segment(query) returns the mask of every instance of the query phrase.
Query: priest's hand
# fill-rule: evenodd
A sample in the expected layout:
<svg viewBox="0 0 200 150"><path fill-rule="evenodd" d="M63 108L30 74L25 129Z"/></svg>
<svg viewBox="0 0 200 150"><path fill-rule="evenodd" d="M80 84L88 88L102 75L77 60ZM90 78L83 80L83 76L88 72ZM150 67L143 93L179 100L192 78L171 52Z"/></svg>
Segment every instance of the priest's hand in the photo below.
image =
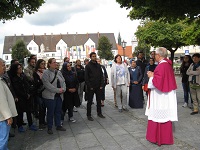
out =
<svg viewBox="0 0 200 150"><path fill-rule="evenodd" d="M152 71L148 71L147 74L149 78L154 76L154 73Z"/></svg>

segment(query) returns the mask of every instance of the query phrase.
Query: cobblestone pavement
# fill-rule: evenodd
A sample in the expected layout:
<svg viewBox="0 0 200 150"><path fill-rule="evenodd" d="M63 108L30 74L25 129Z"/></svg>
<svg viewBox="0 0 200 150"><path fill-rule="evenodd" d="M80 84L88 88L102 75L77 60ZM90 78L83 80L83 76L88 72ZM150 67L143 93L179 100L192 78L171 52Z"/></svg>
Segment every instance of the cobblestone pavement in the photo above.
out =
<svg viewBox="0 0 200 150"><path fill-rule="evenodd" d="M129 109L129 112L125 112L119 113L113 102L113 92L111 87L109 84L106 88L106 98L105 105L106 106L102 107L103 114L107 117L104 119L97 117L96 110L96 103L92 107L92 114L95 121L88 121L86 115L86 102L84 102L82 106L78 108L78 112L74 112L74 117L77 121L76 123L72 123L67 121L67 117L63 125L67 130L66 132L56 131L55 128L53 129L54 135L48 135L46 130L33 132L27 129L26 133L18 133L16 129L15 133L15 137L9 139L9 149L12 150L200 150L200 114L190 116L191 109L182 107L183 103L183 94L179 75L176 78L178 87L177 91L178 105L178 113L179 121L174 123L174 127L175 145L163 145L160 147L147 141L145 137L146 133L147 117L144 115L145 111L145 107L142 109ZM108 67L108 73L111 71ZM38 120L34 121L38 124Z"/></svg>

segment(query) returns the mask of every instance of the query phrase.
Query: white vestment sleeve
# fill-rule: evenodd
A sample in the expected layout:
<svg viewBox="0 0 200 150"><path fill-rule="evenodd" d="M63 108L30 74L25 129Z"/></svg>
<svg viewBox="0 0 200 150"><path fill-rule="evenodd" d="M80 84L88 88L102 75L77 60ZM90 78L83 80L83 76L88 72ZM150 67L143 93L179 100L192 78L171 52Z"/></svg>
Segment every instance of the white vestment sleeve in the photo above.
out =
<svg viewBox="0 0 200 150"><path fill-rule="evenodd" d="M155 86L154 86L152 81L153 79L153 77L150 77L148 83L148 88L151 89L155 88Z"/></svg>

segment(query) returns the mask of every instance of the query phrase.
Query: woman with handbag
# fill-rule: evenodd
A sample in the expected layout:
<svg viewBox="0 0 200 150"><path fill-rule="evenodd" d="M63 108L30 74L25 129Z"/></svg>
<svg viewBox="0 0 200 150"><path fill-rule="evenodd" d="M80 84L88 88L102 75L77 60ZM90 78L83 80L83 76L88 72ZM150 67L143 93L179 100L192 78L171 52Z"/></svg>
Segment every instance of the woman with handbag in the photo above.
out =
<svg viewBox="0 0 200 150"><path fill-rule="evenodd" d="M144 100L142 88L142 80L143 76L142 71L140 67L136 65L136 61L135 60L131 60L130 62L131 66L128 68L130 75L130 79L129 96L129 106L132 108L143 108L143 102Z"/></svg>
<svg viewBox="0 0 200 150"><path fill-rule="evenodd" d="M47 122L48 128L47 133L49 134L53 134L52 128L53 126L53 120L54 118L56 129L56 130L61 131L66 131L66 129L61 126L61 119L62 107L63 93L64 93L66 89L65 80L60 71L57 71L57 65L56 60L55 58L51 58L48 60L47 67L49 69L47 69L43 72L42 79L43 84L45 88L45 89L42 93L42 98L43 96L45 103L46 108L47 106Z"/></svg>

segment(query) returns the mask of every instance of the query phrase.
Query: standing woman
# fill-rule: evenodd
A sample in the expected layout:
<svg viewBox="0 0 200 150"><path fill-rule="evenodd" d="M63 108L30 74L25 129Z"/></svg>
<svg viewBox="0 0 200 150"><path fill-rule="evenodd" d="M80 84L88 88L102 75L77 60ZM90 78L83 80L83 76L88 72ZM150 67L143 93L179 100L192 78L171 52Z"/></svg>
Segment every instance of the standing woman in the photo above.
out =
<svg viewBox="0 0 200 150"><path fill-rule="evenodd" d="M199 110L200 98L200 54L198 53L196 53L192 55L193 62L189 67L186 73L188 76L189 74L190 89L191 95L193 102L193 110L191 114L192 115L198 114Z"/></svg>
<svg viewBox="0 0 200 150"><path fill-rule="evenodd" d="M22 72L22 65L20 64L13 64L12 66L11 64L10 72L12 84L15 92L18 99L14 102L16 102L17 113L18 111L17 121L18 131L21 132L25 132L25 130L22 125L23 125L23 113L26 112L29 128L31 130L36 131L37 129L35 125L33 125L33 123L31 113L31 104L30 93L29 89L30 87L28 83L28 81L26 77Z"/></svg>
<svg viewBox="0 0 200 150"><path fill-rule="evenodd" d="M131 65L128 69L130 74L130 83L129 92L130 90L129 95L129 106L132 108L143 108L143 102L144 100L142 88L142 82L143 76L141 68L138 66L136 64L135 60L132 60L130 61Z"/></svg>
<svg viewBox="0 0 200 150"><path fill-rule="evenodd" d="M66 62L65 62L62 67L62 74L65 80L66 86L66 90L64 94L63 107L62 105L63 113L62 120L64 120L64 116L66 112L67 109L68 111L68 117L69 121L73 122L77 122L76 121L73 117L73 110L74 106L77 107L81 106L80 105L80 101L78 93L78 86L79 84L78 79L75 73L75 72L72 71L71 64Z"/></svg>
<svg viewBox="0 0 200 150"><path fill-rule="evenodd" d="M116 55L114 60L115 64L111 69L111 83L113 88L116 92L116 99L119 111L120 112L122 112L122 109L125 109L123 110L128 111L127 106L127 93L128 87L130 83L130 75L126 64L122 62L122 58L120 54ZM121 94L122 96L122 102L121 99Z"/></svg>
<svg viewBox="0 0 200 150"><path fill-rule="evenodd" d="M183 59L183 61L180 68L180 72L182 77L182 85L184 93L184 102L185 102L182 107L186 107L188 106L188 102L189 96L190 94L190 98L191 97L189 85L189 80L188 82L189 77L186 73L189 67L193 61L190 55L185 55ZM192 98L191 99L191 103L193 103Z"/></svg>
<svg viewBox="0 0 200 150"><path fill-rule="evenodd" d="M50 58L48 61L47 67L48 69L44 71L43 75L42 76L42 81L45 88L43 92L42 93L42 98L43 96L45 103L46 108L47 106L47 121L48 129L47 133L49 134L53 134L52 128L53 124L53 118L54 118L56 129L57 130L62 131L66 131L66 129L61 126L61 121L62 105L63 93L65 92L66 88L64 77L63 77L61 72L56 70L57 66L56 59L54 58Z"/></svg>
<svg viewBox="0 0 200 150"><path fill-rule="evenodd" d="M46 126L45 123L46 125L45 118L46 108L44 104L44 99L42 97L42 93L44 89L44 86L42 82L42 77L43 73L46 68L45 67L46 63L43 59L39 59L36 64L34 73L33 74L35 88L37 89L36 98L37 96L37 102L39 105L39 130L43 130Z"/></svg>
<svg viewBox="0 0 200 150"><path fill-rule="evenodd" d="M109 85L109 81L107 72L105 66L101 65L101 59L98 58L97 61L98 64L100 64L103 74L104 84L102 88L101 97L101 106L103 107L104 106L105 94L105 87L108 83Z"/></svg>

